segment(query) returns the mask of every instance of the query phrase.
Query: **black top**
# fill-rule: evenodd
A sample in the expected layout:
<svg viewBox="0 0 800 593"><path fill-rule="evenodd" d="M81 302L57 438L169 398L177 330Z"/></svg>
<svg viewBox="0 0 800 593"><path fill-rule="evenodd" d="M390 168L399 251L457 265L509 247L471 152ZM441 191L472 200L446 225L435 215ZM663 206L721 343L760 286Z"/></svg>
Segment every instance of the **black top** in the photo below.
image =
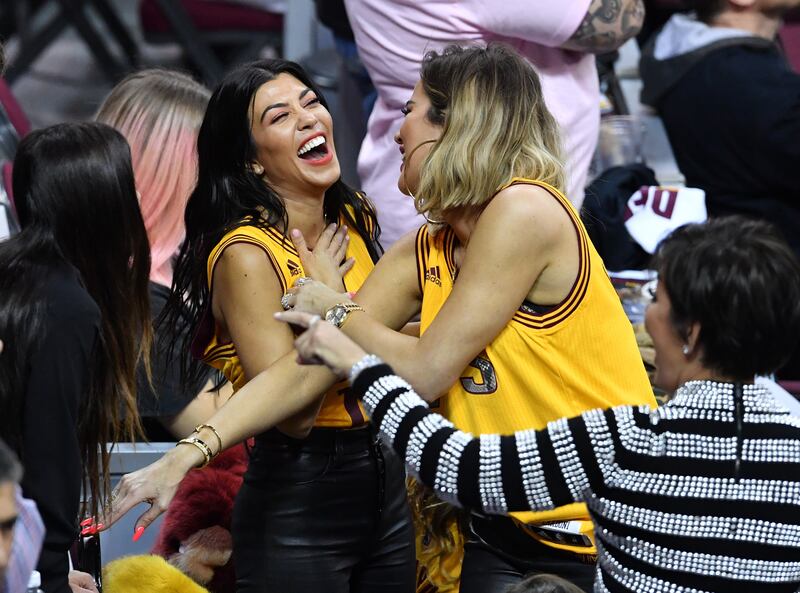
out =
<svg viewBox="0 0 800 593"><path fill-rule="evenodd" d="M705 190L709 215L740 214L772 222L780 229L795 252L800 254L800 140L800 75L793 71L775 45L765 40L746 38L727 40L686 55L663 61L643 58L642 71L647 97L642 97L657 108L666 128L676 159L688 185Z"/></svg>
<svg viewBox="0 0 800 593"><path fill-rule="evenodd" d="M184 389L181 384L179 353L175 352L173 357L169 356L168 348L161 336L154 327L154 339L151 355L151 365L153 388L147 383L143 368L139 369L137 385L138 410L142 418L148 440L153 441L175 441L174 437L160 425L157 419L177 415L191 402L202 386L198 385L196 389ZM157 283L149 282L149 291L151 312L154 322L162 312L168 300L170 288ZM212 377L213 371L209 370L208 377ZM179 339L178 344L183 342Z"/></svg>
<svg viewBox="0 0 800 593"><path fill-rule="evenodd" d="M412 388L385 364L364 369L353 383L352 392L362 399L374 425L405 461L410 472L445 501L496 514L527 510L545 510L573 502L586 502L593 521L598 554L595 593L626 593L696 591L727 593L795 593L800 585L798 563L800 544L800 419L778 404L763 386L699 381L685 382L666 405L654 410L644 406L620 406L605 410L590 410L575 418L554 420L541 430L524 430L511 435L482 435L478 438L460 431L440 415L433 413ZM569 531L568 525L554 524L550 528Z"/></svg>
<svg viewBox="0 0 800 593"><path fill-rule="evenodd" d="M100 339L101 319L99 308L81 284L77 270L66 264L53 269L42 288L47 309L40 344L31 359L24 404L22 438L24 473L22 488L25 496L35 501L46 528L44 543L37 569L42 574L42 589L48 593L69 593L67 552L78 534L78 516L80 508L82 465L77 429L81 402L89 390L92 354Z"/></svg>

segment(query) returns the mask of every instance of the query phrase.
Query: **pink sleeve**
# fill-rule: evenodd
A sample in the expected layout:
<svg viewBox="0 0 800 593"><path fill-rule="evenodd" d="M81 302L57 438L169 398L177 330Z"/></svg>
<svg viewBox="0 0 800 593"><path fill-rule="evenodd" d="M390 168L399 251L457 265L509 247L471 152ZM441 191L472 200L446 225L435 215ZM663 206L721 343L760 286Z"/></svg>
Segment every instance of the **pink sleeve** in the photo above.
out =
<svg viewBox="0 0 800 593"><path fill-rule="evenodd" d="M519 39L550 47L559 47L571 37L581 23L589 8L591 0L465 0L475 18L475 24L483 30L500 36Z"/></svg>

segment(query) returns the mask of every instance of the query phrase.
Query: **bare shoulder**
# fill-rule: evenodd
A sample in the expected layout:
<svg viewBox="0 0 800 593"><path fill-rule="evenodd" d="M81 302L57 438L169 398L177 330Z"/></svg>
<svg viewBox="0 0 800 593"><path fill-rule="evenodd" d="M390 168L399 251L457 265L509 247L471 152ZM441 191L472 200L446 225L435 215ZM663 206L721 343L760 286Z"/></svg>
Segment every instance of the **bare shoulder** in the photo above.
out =
<svg viewBox="0 0 800 593"><path fill-rule="evenodd" d="M269 257L263 248L249 243L237 242L226 247L222 252L214 268L213 274L217 283L221 281L226 283L230 281L265 280L273 279L277 284L277 278L273 272Z"/></svg>
<svg viewBox="0 0 800 593"><path fill-rule="evenodd" d="M572 226L571 220L563 205L546 189L538 185L526 184L516 184L504 189L497 194L486 207L479 220L478 227L488 227L495 232L503 231L503 235L515 241L530 241L540 246L558 239L564 231Z"/></svg>
<svg viewBox="0 0 800 593"><path fill-rule="evenodd" d="M383 258L401 259L406 259L410 257L414 257L416 250L416 240L419 229L416 229L405 234L390 246Z"/></svg>

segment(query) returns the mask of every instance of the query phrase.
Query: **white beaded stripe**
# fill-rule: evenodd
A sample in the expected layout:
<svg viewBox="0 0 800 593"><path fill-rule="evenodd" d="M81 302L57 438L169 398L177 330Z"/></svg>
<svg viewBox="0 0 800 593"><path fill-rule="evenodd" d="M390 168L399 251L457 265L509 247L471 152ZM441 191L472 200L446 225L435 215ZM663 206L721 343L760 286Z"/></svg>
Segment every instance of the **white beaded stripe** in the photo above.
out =
<svg viewBox="0 0 800 593"><path fill-rule="evenodd" d="M636 454L657 457L691 457L699 459L720 460L734 460L737 454L737 437L722 437L665 431L660 434L631 425L620 436L621 443L628 450ZM743 445L743 459L747 461L764 462L793 462L800 457L800 441L789 439L745 439Z"/></svg>
<svg viewBox="0 0 800 593"><path fill-rule="evenodd" d="M552 508L554 505L545 481L545 478L536 440L536 432L532 430L515 432L517 452L520 462L523 485L529 507L533 510Z"/></svg>
<svg viewBox="0 0 800 593"><path fill-rule="evenodd" d="M601 472L604 481L609 479L611 471L614 467L614 441L609 430L608 423L603 410L592 410L582 414L583 419L588 433L597 465Z"/></svg>
<svg viewBox="0 0 800 593"><path fill-rule="evenodd" d="M708 553L690 552L662 547L640 539L628 536L618 536L596 525L595 536L602 541L607 549L611 545L634 558L669 571L683 571L702 576L721 577L760 582L788 582L800 580L800 562L786 562L727 556L712 551Z"/></svg>
<svg viewBox="0 0 800 593"><path fill-rule="evenodd" d="M743 441L743 459L746 461L776 463L796 463L800 456L800 441L789 439L767 439L749 440Z"/></svg>
<svg viewBox="0 0 800 593"><path fill-rule="evenodd" d="M599 538L596 542L598 554L598 566L600 570L612 577L622 585L637 593L714 593L711 591L688 588L634 571L627 567L623 566L603 544Z"/></svg>
<svg viewBox="0 0 800 593"><path fill-rule="evenodd" d="M421 400L412 392L407 391L396 397L389 407L381 422L379 429L389 440L390 442L394 442L398 428L402 421L413 408L419 406Z"/></svg>
<svg viewBox="0 0 800 593"><path fill-rule="evenodd" d="M668 496L678 498L705 498L712 504L714 500L755 501L773 502L777 504L786 503L797 503L800 499L800 484L796 482L755 479L742 479L738 483L732 478L712 478L694 475L682 476L649 473L625 469L617 466L612 471L612 475L606 484L612 487L659 496Z"/></svg>
<svg viewBox="0 0 800 593"><path fill-rule="evenodd" d="M422 456L426 445L431 436L440 428L449 424L442 417L435 415L427 415L419 422L415 424L411 431L406 449L406 462L410 469L417 475L420 471Z"/></svg>
<svg viewBox="0 0 800 593"><path fill-rule="evenodd" d="M589 481L574 443L567 419L563 418L549 423L547 428L554 450L556 459L571 496L573 500L578 501L582 499L584 490L588 487Z"/></svg>
<svg viewBox="0 0 800 593"><path fill-rule="evenodd" d="M385 396L390 392L396 389L401 388L407 390L411 390L411 386L405 381L396 375L380 376L367 390L362 400L368 413L372 415L377 407Z"/></svg>
<svg viewBox="0 0 800 593"><path fill-rule="evenodd" d="M480 435L479 462L480 467L479 474L479 489L481 500L481 505L487 513L502 513L507 512L507 504L503 488L501 459L500 436L495 434L490 435Z"/></svg>
<svg viewBox="0 0 800 593"><path fill-rule="evenodd" d="M737 451L737 437L717 437L666 431L659 433L630 425L624 433L620 434L620 441L623 447L635 454L656 457L692 457L708 459L734 459Z"/></svg>
<svg viewBox="0 0 800 593"><path fill-rule="evenodd" d="M708 515L697 516L662 512L630 505L620 502L598 497L588 497L586 502L592 514L609 520L653 533L691 538L699 538L722 539L800 548L800 532L796 525L745 518ZM713 513L713 505L708 512Z"/></svg>
<svg viewBox="0 0 800 593"><path fill-rule="evenodd" d="M473 438L471 434L456 431L446 440L440 454L436 469L434 488L439 498L452 504L458 504L458 469L461 457L466 446Z"/></svg>

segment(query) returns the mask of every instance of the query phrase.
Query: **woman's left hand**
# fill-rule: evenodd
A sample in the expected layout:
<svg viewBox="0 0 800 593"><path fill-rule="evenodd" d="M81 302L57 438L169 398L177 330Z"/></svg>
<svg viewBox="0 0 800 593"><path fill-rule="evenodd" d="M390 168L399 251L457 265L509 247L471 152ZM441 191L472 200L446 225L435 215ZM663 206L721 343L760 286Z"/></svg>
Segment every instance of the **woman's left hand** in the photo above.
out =
<svg viewBox="0 0 800 593"><path fill-rule="evenodd" d="M281 313L276 313L275 317L279 320L308 329L295 339L295 347L299 355L298 362L302 364L324 364L340 377L346 377L354 364L366 356L366 352L336 327L321 320L319 316L295 311L289 311Z"/></svg>
<svg viewBox="0 0 800 593"><path fill-rule="evenodd" d="M349 295L337 292L321 282L316 281L309 278L298 279L293 288L287 290L285 303L293 310L323 317L328 309L337 304L351 302Z"/></svg>

